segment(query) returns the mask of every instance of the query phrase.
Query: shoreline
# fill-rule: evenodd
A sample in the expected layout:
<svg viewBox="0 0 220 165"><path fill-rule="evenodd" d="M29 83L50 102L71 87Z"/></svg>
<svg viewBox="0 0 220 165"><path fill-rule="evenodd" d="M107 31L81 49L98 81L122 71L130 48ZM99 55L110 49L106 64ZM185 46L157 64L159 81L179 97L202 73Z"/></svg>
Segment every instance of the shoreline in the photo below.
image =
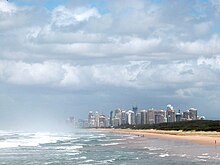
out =
<svg viewBox="0 0 220 165"><path fill-rule="evenodd" d="M212 146L220 146L220 132L215 132L189 131L176 131L170 130L172 131L156 130L143 130L123 129L117 129L105 128L101 128L99 129L95 129L97 131L105 132L109 133L120 134L128 134L137 135L138 137L147 138L156 138L170 140L176 140L189 141L195 144L207 145ZM92 130L94 131L94 129L91 129Z"/></svg>

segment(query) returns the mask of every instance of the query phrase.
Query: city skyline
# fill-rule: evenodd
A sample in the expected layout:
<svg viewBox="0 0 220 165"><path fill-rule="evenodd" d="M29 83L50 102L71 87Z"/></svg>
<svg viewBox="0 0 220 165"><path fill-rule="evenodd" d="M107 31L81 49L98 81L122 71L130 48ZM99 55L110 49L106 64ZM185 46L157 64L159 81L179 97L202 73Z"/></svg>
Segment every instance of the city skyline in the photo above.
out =
<svg viewBox="0 0 220 165"><path fill-rule="evenodd" d="M66 120L67 124L71 124L69 125L76 128L99 128L114 127L130 125L140 125L166 123L170 123L183 121L200 120L207 120L205 116L199 114L197 109L192 107L182 111L180 109L176 110L171 104L167 104L166 109L156 109L152 108L146 109L140 109L139 110L137 106L132 106L132 108L131 109L127 109L117 108L113 110L106 114L102 112L96 111L89 111L87 115L87 120L85 117L81 119L79 119L75 116L70 117Z"/></svg>
<svg viewBox="0 0 220 165"><path fill-rule="evenodd" d="M220 119L220 83L220 2L212 0L179 1L159 0L125 0L95 0L42 0L38 1L24 0L0 0L0 88L0 129L11 129L59 127L64 120L72 115L77 114L78 118L82 118L90 110L97 110L106 113L110 110L119 107L126 109L136 105L141 109L145 107L152 107L158 109L170 103L182 110L195 106L207 119Z"/></svg>

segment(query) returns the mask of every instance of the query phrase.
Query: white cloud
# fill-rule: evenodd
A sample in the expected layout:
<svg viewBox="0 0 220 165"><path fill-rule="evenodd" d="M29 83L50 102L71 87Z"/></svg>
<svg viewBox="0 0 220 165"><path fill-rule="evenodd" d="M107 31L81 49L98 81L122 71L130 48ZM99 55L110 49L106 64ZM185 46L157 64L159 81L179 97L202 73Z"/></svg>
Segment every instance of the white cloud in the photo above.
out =
<svg viewBox="0 0 220 165"><path fill-rule="evenodd" d="M47 26L43 28L37 27L31 28L27 36L28 40L38 44L63 44L82 43L99 43L106 42L107 39L108 41L108 36L107 36L103 34L99 34L87 33L83 31L71 32L67 33L63 32L55 32L49 27L51 26Z"/></svg>
<svg viewBox="0 0 220 165"><path fill-rule="evenodd" d="M199 56L203 55L207 55L212 56L218 54L220 54L220 45L217 43L220 43L220 36L218 35L214 35L208 40L197 40L192 42L188 41L186 42L182 42L177 44L177 48L184 52L185 53L190 54L194 54Z"/></svg>
<svg viewBox="0 0 220 165"><path fill-rule="evenodd" d="M177 97L186 98L191 97L189 98L195 97L197 97L195 96L199 94L197 93L201 93L201 87L200 89L198 88L187 88L183 89L178 89L175 91L175 95L176 93Z"/></svg>
<svg viewBox="0 0 220 165"><path fill-rule="evenodd" d="M3 82L7 82L15 84L30 85L53 84L52 85L58 81L61 81L62 77L59 75L63 75L63 72L58 64L49 62L39 63L35 63L31 64L23 62L5 61L1 61L0 65L1 71L0 73L1 77L0 77Z"/></svg>
<svg viewBox="0 0 220 165"><path fill-rule="evenodd" d="M99 18L100 16L100 14L98 12L95 8L87 9L83 9L79 8L81 9L76 10L75 15L76 20L79 21L87 21L89 18L94 17Z"/></svg>
<svg viewBox="0 0 220 165"><path fill-rule="evenodd" d="M80 82L80 77L79 73L80 75L78 68L70 65L68 64L66 64L62 66L62 70L63 69L65 70L63 78L61 82L60 81L60 85L65 86L73 86L77 85L78 86Z"/></svg>
<svg viewBox="0 0 220 165"><path fill-rule="evenodd" d="M210 2L212 3L214 10L216 16L220 16L220 0L211 0Z"/></svg>
<svg viewBox="0 0 220 165"><path fill-rule="evenodd" d="M94 17L100 17L99 13L98 12L95 8L89 8L91 9L84 8L72 9L72 10L67 8L64 6L60 6L56 8L52 11L52 24L54 24L59 27L63 27L73 25L75 25L80 22L89 20L89 18Z"/></svg>
<svg viewBox="0 0 220 165"><path fill-rule="evenodd" d="M16 12L17 11L17 7L12 3L9 3L9 2L5 0L1 0L0 3L0 12L7 13L8 14L12 14Z"/></svg>
<svg viewBox="0 0 220 165"><path fill-rule="evenodd" d="M200 66L205 66L210 68L214 70L220 70L220 55L219 55L217 56L216 56L212 58L206 58L202 57L197 60L197 64Z"/></svg>
<svg viewBox="0 0 220 165"><path fill-rule="evenodd" d="M174 11L160 10L164 7L159 4L146 3L143 1L138 1L134 6L133 1L129 1L122 9L116 5L125 3L121 1L119 2L108 2L109 6L107 13L100 13L98 8L91 8L82 6L78 6L73 8L64 6L59 6L49 12L42 12L32 8L25 8L17 11L17 15L6 19L0 22L0 28L8 31L3 36L5 40L1 56L7 59L18 59L15 52L19 52L23 55L18 57L22 60L28 59L38 60L57 59L61 56L69 60L87 57L102 58L100 57L117 58L120 62L126 59L130 60L137 59L151 60L159 57L165 59L184 59L193 58L196 54L196 58L202 55L217 54L220 52L220 48L217 44L220 39L219 34L212 34L207 41L207 35L211 34L211 30L215 25L214 20L198 20L196 21L192 18L187 21L182 21L181 25L177 24L180 22L170 21L166 18L164 12L168 12L173 14ZM44 21L39 22L35 20L30 20L27 14L31 17L35 15L42 17ZM190 17L179 14L178 16L184 20ZM202 39L197 37L202 35ZM12 45L9 50L8 45ZM194 29L189 29L190 26Z"/></svg>
<svg viewBox="0 0 220 165"><path fill-rule="evenodd" d="M75 1L67 2L68 6L62 4L48 11L45 6L41 6L44 2L34 2L33 6L20 6L2 0L0 4L0 45L1 49L0 58L0 82L4 85L8 85L20 89L20 85L28 85L30 89L39 89L43 86L54 90L58 89L76 90L88 92L88 98L92 90L107 96L104 89L111 90L111 94L117 93L124 89L136 90L146 96L154 98L173 95L174 101L179 98L196 100L197 96L201 98L207 98L212 95L208 102L217 102L219 97L220 67L220 35L218 31L220 19L219 8L219 2L214 1L198 2L180 1L173 3L169 1L153 2L141 0L135 1L106 1L102 4L88 1ZM109 99L115 98L112 94ZM32 5L32 0L27 2ZM146 97L141 101L146 102ZM129 100L132 96L126 96ZM6 91L3 95L7 95Z"/></svg>
<svg viewBox="0 0 220 165"><path fill-rule="evenodd" d="M206 22L202 22L194 25L194 28L195 34L199 36L200 37L204 35L206 35L210 33L212 29L213 25L214 24L210 21Z"/></svg>
<svg viewBox="0 0 220 165"><path fill-rule="evenodd" d="M151 89L151 88L158 89L162 89L171 88L178 89L179 93L185 89L183 88L205 88L209 86L215 86L218 84L220 77L218 76L220 72L219 67L219 58L215 59L205 59L201 58L196 61L180 62L172 62L165 64L152 64L148 61L132 61L126 64L98 64L81 66L67 63L63 63L56 61L50 62L49 60L42 63L30 63L10 61L0 61L0 77L1 81L16 84L41 85L43 84L51 86L56 86L69 87L75 89L81 89L85 87L92 88L96 85L102 85L122 87L138 88Z"/></svg>

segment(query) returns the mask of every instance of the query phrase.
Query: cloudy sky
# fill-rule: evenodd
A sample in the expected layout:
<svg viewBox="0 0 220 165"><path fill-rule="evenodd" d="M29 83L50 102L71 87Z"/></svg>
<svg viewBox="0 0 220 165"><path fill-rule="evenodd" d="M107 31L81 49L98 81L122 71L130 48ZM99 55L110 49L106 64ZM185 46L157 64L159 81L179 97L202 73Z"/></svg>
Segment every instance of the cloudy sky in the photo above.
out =
<svg viewBox="0 0 220 165"><path fill-rule="evenodd" d="M209 119L220 119L220 0L181 0L177 1L163 0L66 0L40 0L36 1L28 0L0 0L0 129L7 128L20 128L26 126L35 126L41 123L53 124L59 121L63 121L68 117L72 115L78 118L87 118L88 111L97 111L108 114L110 110L120 107L128 109L135 105L142 109L154 108L165 109L167 104L172 104L175 109L185 110L191 107L197 108L200 114Z"/></svg>

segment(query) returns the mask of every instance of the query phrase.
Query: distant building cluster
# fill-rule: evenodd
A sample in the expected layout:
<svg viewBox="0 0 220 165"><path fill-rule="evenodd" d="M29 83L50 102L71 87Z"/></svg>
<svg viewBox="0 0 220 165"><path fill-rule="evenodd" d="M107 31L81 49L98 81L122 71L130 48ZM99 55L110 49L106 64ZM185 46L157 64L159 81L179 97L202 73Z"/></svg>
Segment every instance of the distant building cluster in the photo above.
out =
<svg viewBox="0 0 220 165"><path fill-rule="evenodd" d="M176 111L171 104L167 105L166 110L158 110L154 109L142 110L139 111L137 107L132 107L132 109L128 110L121 109L119 108L109 112L111 113L107 116L103 115L96 111L94 114L91 110L88 115L88 119L75 121L75 120L71 121L75 126L80 127L102 128L107 127L115 127L123 125L135 125L154 124L168 122L175 122L193 120L203 120L206 118L204 117L199 117L197 113L197 109L193 108L191 108L181 113L180 110L176 112Z"/></svg>

